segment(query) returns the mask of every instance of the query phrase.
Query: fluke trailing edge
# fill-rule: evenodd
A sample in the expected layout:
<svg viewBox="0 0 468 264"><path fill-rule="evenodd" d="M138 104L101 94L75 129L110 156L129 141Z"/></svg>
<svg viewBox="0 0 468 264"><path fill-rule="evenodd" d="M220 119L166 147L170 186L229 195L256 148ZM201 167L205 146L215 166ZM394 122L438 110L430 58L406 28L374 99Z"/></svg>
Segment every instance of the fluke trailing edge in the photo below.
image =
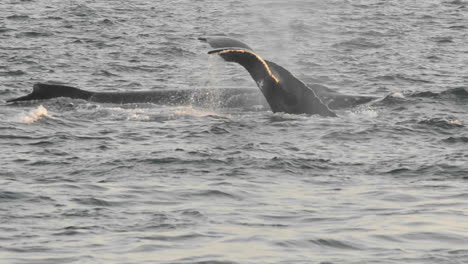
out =
<svg viewBox="0 0 468 264"><path fill-rule="evenodd" d="M331 109L336 109L350 107L369 102L377 98L370 96L358 96L341 94L324 86L318 85L308 86L294 76L288 71L282 67L270 61L265 60L258 55L247 45L237 40L226 38L205 38L199 39L207 42L215 49L208 52L210 54L216 54L222 57L225 61L235 62L243 66L250 74L265 97L273 112L282 112L296 114L318 114L324 116L337 116Z"/></svg>

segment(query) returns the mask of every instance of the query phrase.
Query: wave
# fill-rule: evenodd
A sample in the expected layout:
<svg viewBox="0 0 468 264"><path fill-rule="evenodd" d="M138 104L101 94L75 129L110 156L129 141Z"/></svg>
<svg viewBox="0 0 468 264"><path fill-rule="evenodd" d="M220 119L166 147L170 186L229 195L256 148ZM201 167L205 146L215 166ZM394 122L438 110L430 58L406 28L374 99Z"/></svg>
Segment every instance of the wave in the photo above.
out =
<svg viewBox="0 0 468 264"><path fill-rule="evenodd" d="M464 136L459 136L461 137L450 137L443 140L443 142L448 143L456 144L457 143L468 143L468 137Z"/></svg>
<svg viewBox="0 0 468 264"><path fill-rule="evenodd" d="M407 240L414 241L435 241L457 245L460 245L466 242L466 240L465 236L457 234L446 233L440 232L412 232L410 233L402 234L401 237Z"/></svg>
<svg viewBox="0 0 468 264"><path fill-rule="evenodd" d="M32 38L49 37L54 35L54 34L50 32L42 32L30 31L26 31L28 32L23 32L16 34L16 37L19 38Z"/></svg>
<svg viewBox="0 0 468 264"><path fill-rule="evenodd" d="M194 261L188 260L190 261L178 262L171 262L171 264L239 264L238 262L226 261L209 260L199 261Z"/></svg>
<svg viewBox="0 0 468 264"><path fill-rule="evenodd" d="M0 72L0 76L6 77L13 76L17 76L24 75L27 73L21 70L9 70L7 71L2 71Z"/></svg>
<svg viewBox="0 0 468 264"><path fill-rule="evenodd" d="M167 235L157 235L145 236L139 237L139 239L157 241L173 242L184 241L203 238L216 238L217 236L212 235L208 235L197 233L188 233L190 234L173 235L175 236Z"/></svg>
<svg viewBox="0 0 468 264"><path fill-rule="evenodd" d="M383 106L389 106L401 104L405 104L409 103L413 104L414 102L413 98L427 98L435 100L463 101L468 99L468 89L461 87L453 88L440 92L425 91L421 92L415 92L393 93L386 96L382 99L373 103L372 105Z"/></svg>
<svg viewBox="0 0 468 264"><path fill-rule="evenodd" d="M309 170L311 169L321 171L325 171L332 170L332 165L330 164L330 160L322 159L316 159L298 158L286 159L275 157L266 162L264 166L265 169L269 170L278 169L294 173L301 173L302 170Z"/></svg>
<svg viewBox="0 0 468 264"><path fill-rule="evenodd" d="M9 15L11 16L7 16L6 19L11 20L26 20L30 18L28 15Z"/></svg>
<svg viewBox="0 0 468 264"><path fill-rule="evenodd" d="M399 74L395 74L383 75L375 77L377 80L386 81L393 81L391 82L399 81L403 81L411 83L431 83L433 82L429 81L412 76L407 75L398 73Z"/></svg>
<svg viewBox="0 0 468 264"><path fill-rule="evenodd" d="M110 207L119 204L118 202L111 202L101 199L99 199L92 197L88 198L76 198L71 200L73 201L83 205L87 205L103 207Z"/></svg>
<svg viewBox="0 0 468 264"><path fill-rule="evenodd" d="M286 241L278 242L277 245L288 248L294 248L301 247L308 248L311 246L316 246L322 248L332 248L342 250L362 250L362 248L349 242L345 242L340 240L332 239L327 239L320 238L316 239L300 241L296 240L290 241Z"/></svg>
<svg viewBox="0 0 468 264"><path fill-rule="evenodd" d="M382 172L382 174L388 174L396 176L405 176L403 177L412 176L418 177L425 176L429 177L434 176L440 177L439 176L460 178L464 179L468 179L468 170L465 168L459 166L455 166L446 164L437 164L433 165L408 166L403 166L385 171Z"/></svg>
<svg viewBox="0 0 468 264"><path fill-rule="evenodd" d="M242 197L236 195L221 191L217 190L206 190L202 191L187 193L182 193L181 196L192 199L195 198L200 198L221 199L242 200Z"/></svg>
<svg viewBox="0 0 468 264"><path fill-rule="evenodd" d="M461 87L456 87L458 88L453 88L440 92L434 92L428 91L412 93L413 94L408 94L407 96L411 97L432 98L453 99L467 99L468 97L468 92L467 88Z"/></svg>
<svg viewBox="0 0 468 264"><path fill-rule="evenodd" d="M0 203L14 200L18 200L26 198L30 197L25 193L18 192L4 191L0 191Z"/></svg>
<svg viewBox="0 0 468 264"><path fill-rule="evenodd" d="M389 106L398 104L402 104L408 102L408 98L407 100L404 95L400 93L393 93L386 96L382 99L373 103L373 105L382 106Z"/></svg>
<svg viewBox="0 0 468 264"><path fill-rule="evenodd" d="M342 47L346 48L357 49L374 49L383 47L385 44L378 43L374 43L364 38L358 38L350 40L341 42L333 45L333 47L338 48Z"/></svg>

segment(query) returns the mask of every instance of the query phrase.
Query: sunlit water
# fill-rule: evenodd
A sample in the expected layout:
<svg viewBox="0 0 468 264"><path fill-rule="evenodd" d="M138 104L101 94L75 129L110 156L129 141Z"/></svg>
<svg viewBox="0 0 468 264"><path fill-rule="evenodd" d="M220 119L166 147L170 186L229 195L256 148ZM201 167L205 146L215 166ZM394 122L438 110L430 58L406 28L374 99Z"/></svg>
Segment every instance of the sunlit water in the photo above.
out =
<svg viewBox="0 0 468 264"><path fill-rule="evenodd" d="M468 263L468 95L468 1L340 1L147 1L141 0L119 1L72 1L6 0L0 4L0 226L0 263L393 263ZM190 106L170 107L149 104L129 105L98 104L62 98L7 106L5 100L28 93L36 81L58 81L94 91L110 91L220 87L256 87L247 72L238 65L228 64L206 54L210 48L196 39L207 35L228 35L245 41L264 57L283 66L307 83L319 83L346 93L377 95L385 99L376 103L338 112L339 118L281 114L274 114L264 109L220 109L215 101L212 108L202 109ZM412 97L408 95L428 91L444 95Z"/></svg>

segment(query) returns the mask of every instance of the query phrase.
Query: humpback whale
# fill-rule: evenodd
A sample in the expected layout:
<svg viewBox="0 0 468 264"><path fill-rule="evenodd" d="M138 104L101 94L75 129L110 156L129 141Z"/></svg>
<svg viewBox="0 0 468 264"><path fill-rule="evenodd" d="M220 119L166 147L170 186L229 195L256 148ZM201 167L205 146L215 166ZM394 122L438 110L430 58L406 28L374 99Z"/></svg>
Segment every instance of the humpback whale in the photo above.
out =
<svg viewBox="0 0 468 264"><path fill-rule="evenodd" d="M369 102L378 98L372 96L348 95L337 92L319 84L307 85L298 79L287 70L273 62L264 59L257 54L247 45L237 40L225 37L216 37L214 38L198 38L202 41L206 42L214 49L208 52L208 54L217 54L227 61L237 63L244 67L249 73L265 97L273 112L282 112L296 114L318 114L322 116L329 116L333 117L337 114L331 110L350 107Z"/></svg>
<svg viewBox="0 0 468 264"><path fill-rule="evenodd" d="M91 101L101 103L116 103L120 104L133 103L152 103L166 105L184 105L191 104L201 106L213 106L213 99L217 100L220 107L238 107L260 105L268 107L274 112L282 112L294 114L315 114L333 117L337 114L332 110L351 107L369 102L377 98L371 96L349 95L340 93L319 84L307 85L295 77L287 70L273 62L264 59L254 52L250 46L236 39L225 37L207 37L198 39L209 44L214 49L207 53L221 56L224 60L240 64L249 72L259 89L245 88L184 89L118 92L97 92L85 90L66 85L46 83L37 83L33 85L33 90L30 94L6 101L9 102L16 102L34 100L42 100L60 97L66 97ZM215 99L212 95L215 90Z"/></svg>
<svg viewBox="0 0 468 264"><path fill-rule="evenodd" d="M58 84L44 83L37 83L33 85L33 90L30 94L13 99L7 100L7 102L17 102L35 100L43 100L61 97L65 97L75 99L80 99L100 103L130 104L135 103L150 103L175 106L178 105L187 105L191 104L199 106L209 107L213 105L213 101L219 101L219 106L224 107L239 107L261 105L268 106L257 89L247 88L223 88L181 89L166 90L166 89L148 91L104 92L97 92L79 89L75 87Z"/></svg>

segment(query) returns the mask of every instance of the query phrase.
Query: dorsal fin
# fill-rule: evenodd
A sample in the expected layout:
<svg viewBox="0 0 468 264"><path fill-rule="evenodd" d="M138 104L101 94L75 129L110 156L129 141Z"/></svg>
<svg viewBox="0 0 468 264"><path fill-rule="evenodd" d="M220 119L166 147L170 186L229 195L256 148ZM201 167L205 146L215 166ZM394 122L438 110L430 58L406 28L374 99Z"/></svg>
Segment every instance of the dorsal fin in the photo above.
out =
<svg viewBox="0 0 468 264"><path fill-rule="evenodd" d="M56 84L36 83L33 87L33 91L28 95L6 101L9 102L13 102L35 100L41 100L54 98L59 97L67 97L77 99L82 99L86 100L90 98L93 94L92 92L82 90L74 87Z"/></svg>

